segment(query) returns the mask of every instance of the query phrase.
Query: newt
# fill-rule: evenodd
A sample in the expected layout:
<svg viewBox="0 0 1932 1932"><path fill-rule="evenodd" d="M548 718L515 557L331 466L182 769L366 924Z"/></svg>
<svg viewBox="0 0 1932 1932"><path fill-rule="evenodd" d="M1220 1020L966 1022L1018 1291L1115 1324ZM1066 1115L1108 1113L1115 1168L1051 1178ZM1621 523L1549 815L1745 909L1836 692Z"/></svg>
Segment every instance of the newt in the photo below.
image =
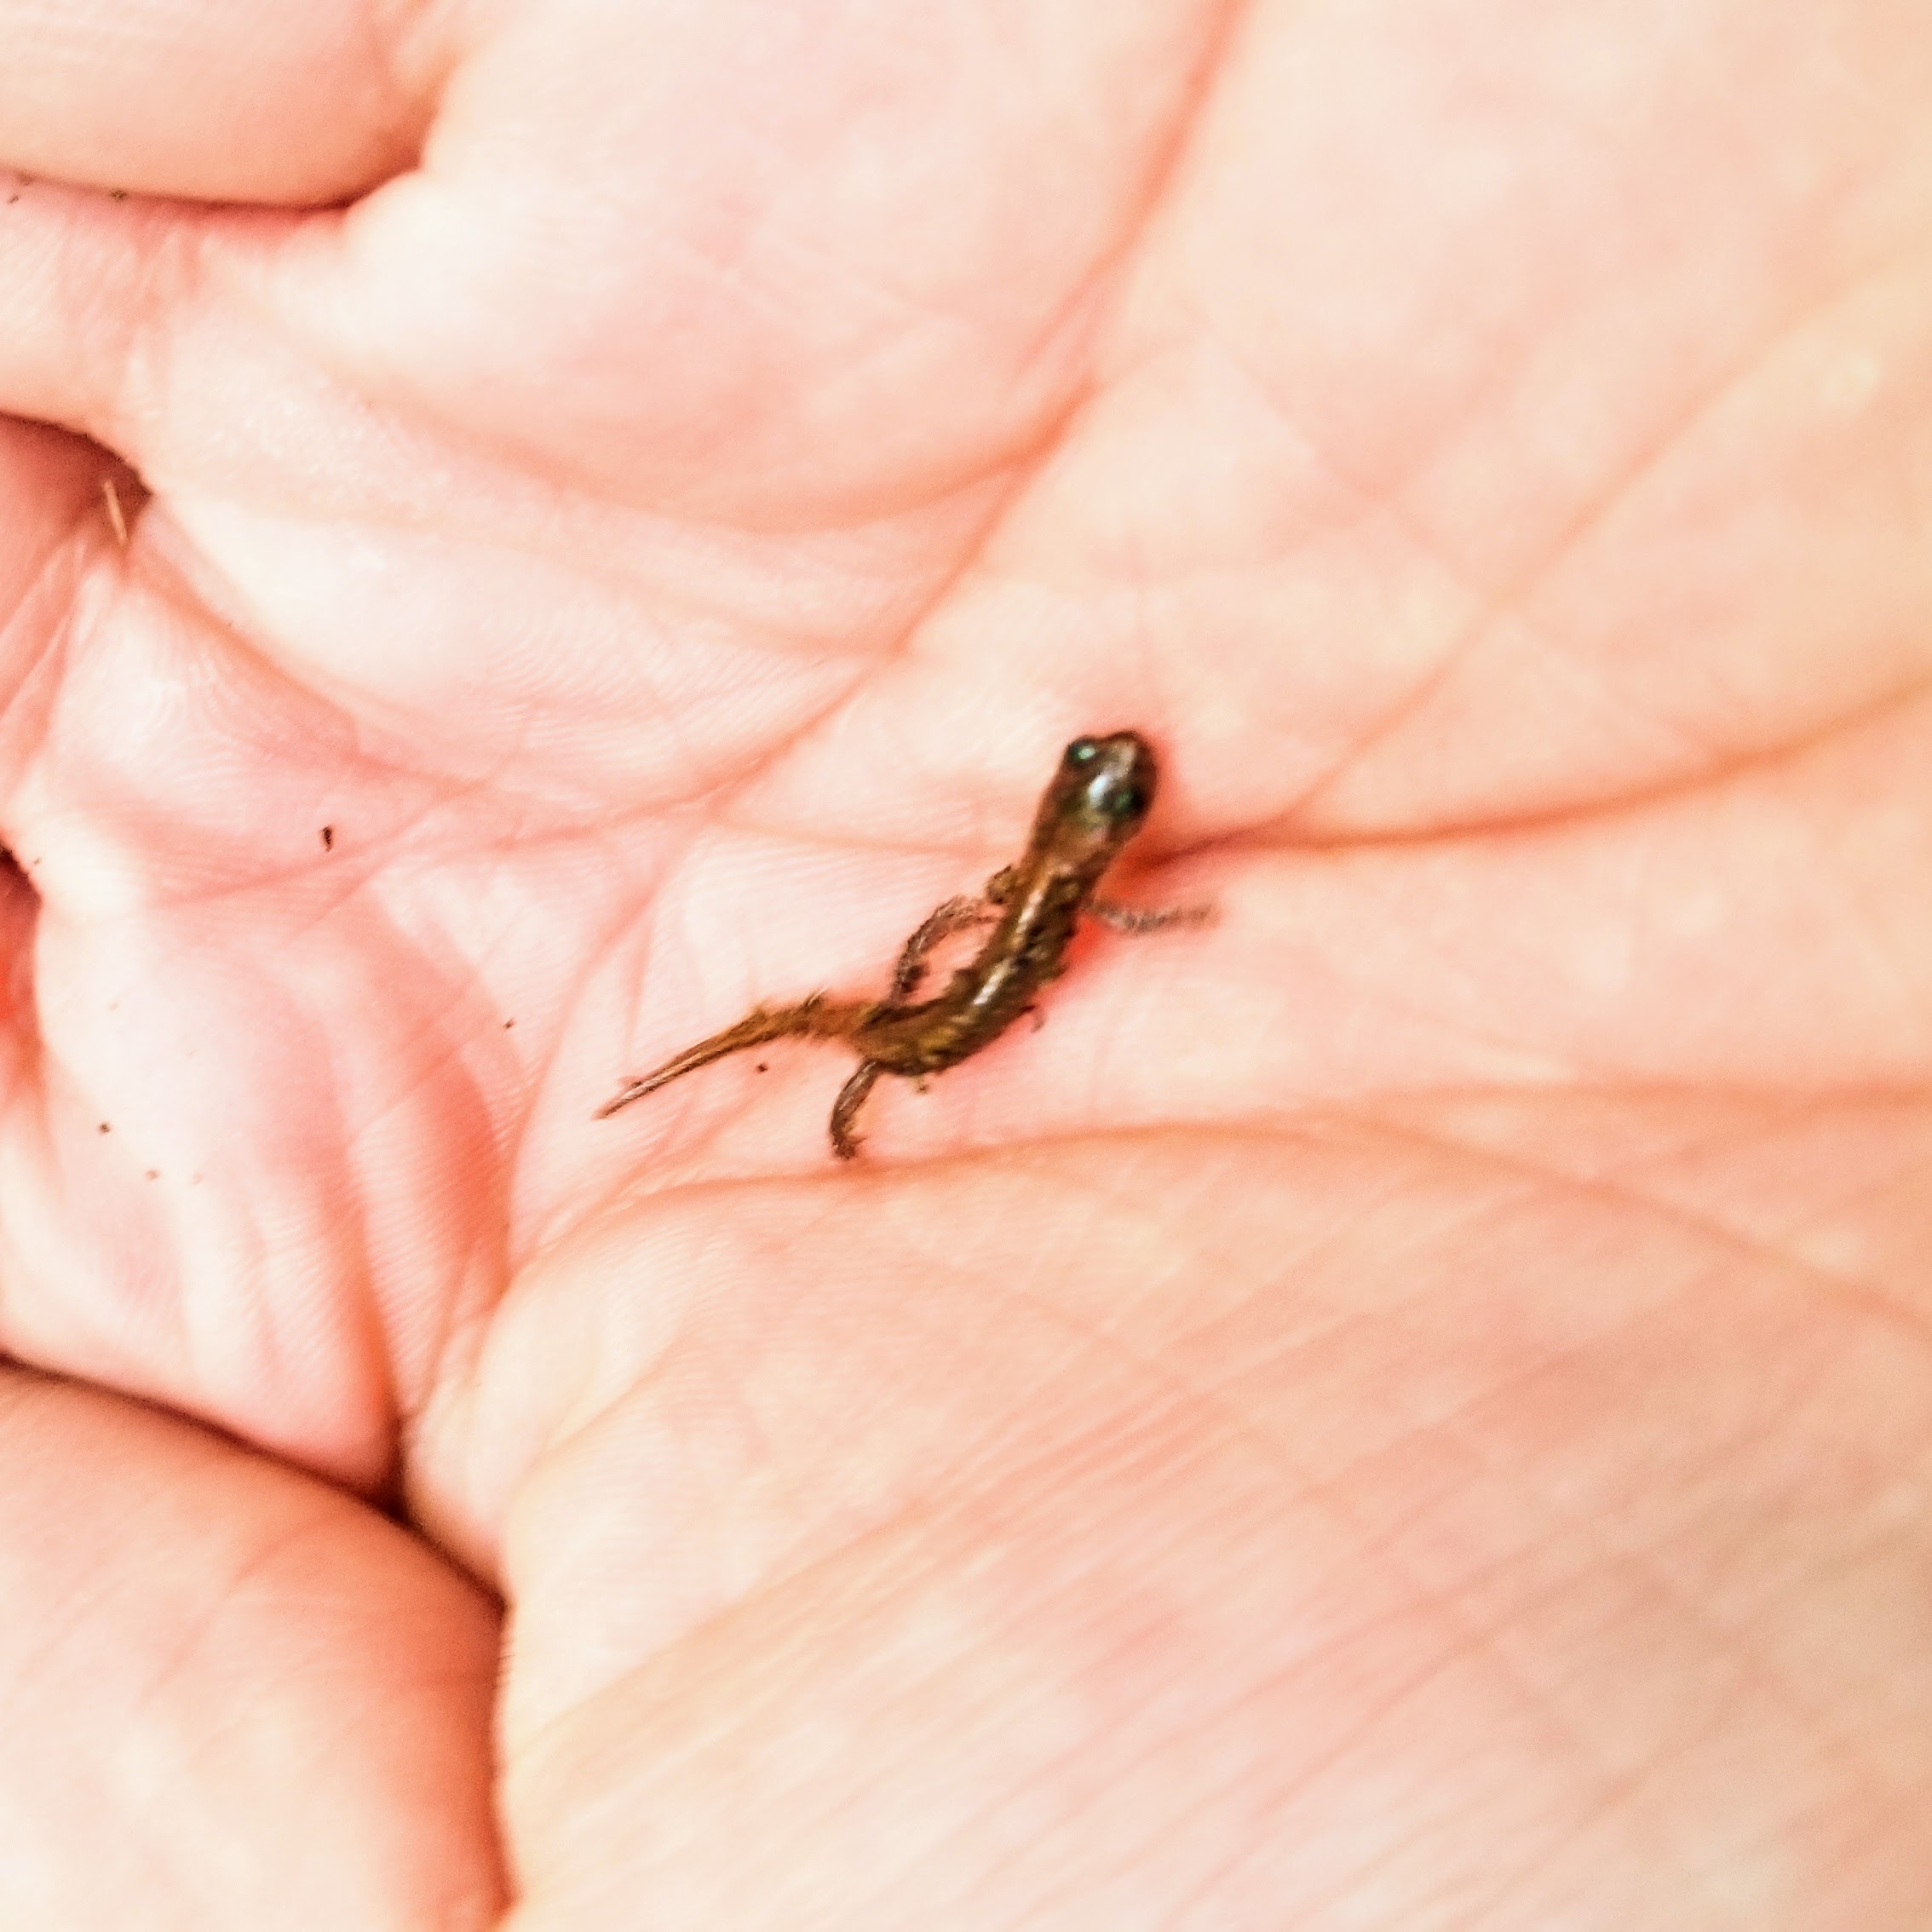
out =
<svg viewBox="0 0 1932 1932"><path fill-rule="evenodd" d="M860 1055L860 1063L837 1097L828 1125L833 1153L842 1160L858 1154L854 1121L878 1077L888 1072L920 1083L984 1049L1032 1006L1040 989L1061 975L1078 917L1084 913L1121 932L1140 934L1205 919L1205 908L1141 911L1096 897L1100 881L1148 814L1156 787L1157 763L1152 749L1137 733L1124 731L1072 739L1042 796L1021 858L989 877L980 898L952 898L937 907L905 941L885 998L870 1002L835 1001L820 992L783 1008L758 1008L737 1023L681 1051L648 1074L630 1079L597 1113L601 1119L690 1072L748 1048L792 1035L842 1041ZM986 923L993 927L972 963L955 971L938 996L913 1003L931 948L957 933Z"/></svg>

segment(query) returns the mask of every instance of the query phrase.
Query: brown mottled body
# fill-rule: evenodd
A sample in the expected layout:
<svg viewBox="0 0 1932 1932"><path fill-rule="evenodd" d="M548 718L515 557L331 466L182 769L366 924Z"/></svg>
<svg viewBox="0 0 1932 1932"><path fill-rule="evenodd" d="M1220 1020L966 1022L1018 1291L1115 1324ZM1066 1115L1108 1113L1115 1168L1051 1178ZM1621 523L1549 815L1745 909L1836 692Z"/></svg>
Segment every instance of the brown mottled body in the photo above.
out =
<svg viewBox="0 0 1932 1932"><path fill-rule="evenodd" d="M1200 910L1151 913L1113 906L1094 897L1103 874L1147 817L1156 784L1153 750L1135 732L1074 739L1043 796L1027 844L1020 860L989 879L982 900L951 900L935 910L906 941L885 999L870 1003L835 1002L818 994L789 1007L756 1010L735 1025L686 1049L647 1075L630 1081L599 1113L603 1118L681 1075L743 1049L791 1034L843 1040L860 1055L860 1064L837 1098L830 1123L833 1149L843 1159L858 1152L851 1123L881 1072L918 1079L957 1064L988 1044L1031 1007L1038 990L1061 974L1079 915L1085 910L1121 931L1142 932L1204 917ZM908 1003L925 972L924 956L954 932L990 923L993 929L971 963L956 971L937 997Z"/></svg>

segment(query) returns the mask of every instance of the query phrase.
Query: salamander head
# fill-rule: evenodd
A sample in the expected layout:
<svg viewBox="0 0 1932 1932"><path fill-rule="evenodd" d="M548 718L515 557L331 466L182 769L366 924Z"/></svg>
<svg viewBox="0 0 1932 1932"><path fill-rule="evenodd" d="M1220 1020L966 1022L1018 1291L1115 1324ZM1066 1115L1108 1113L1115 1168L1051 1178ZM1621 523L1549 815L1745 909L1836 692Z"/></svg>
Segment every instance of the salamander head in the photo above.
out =
<svg viewBox="0 0 1932 1932"><path fill-rule="evenodd" d="M1158 768L1152 749L1140 735L1130 731L1078 738L1067 746L1058 769L1042 801L1034 831L1034 842L1061 862L1079 865L1108 859L1139 829L1152 806Z"/></svg>

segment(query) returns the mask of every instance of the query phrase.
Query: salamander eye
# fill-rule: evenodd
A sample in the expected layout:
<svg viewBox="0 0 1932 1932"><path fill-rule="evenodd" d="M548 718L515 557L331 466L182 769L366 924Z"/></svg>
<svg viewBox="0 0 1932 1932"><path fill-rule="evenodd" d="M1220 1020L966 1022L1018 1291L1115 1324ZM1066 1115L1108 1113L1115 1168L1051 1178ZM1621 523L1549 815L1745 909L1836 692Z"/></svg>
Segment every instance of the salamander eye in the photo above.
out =
<svg viewBox="0 0 1932 1932"><path fill-rule="evenodd" d="M1083 737L1072 741L1066 749L1065 762L1072 766L1084 767L1093 762L1099 754L1098 744L1093 739Z"/></svg>

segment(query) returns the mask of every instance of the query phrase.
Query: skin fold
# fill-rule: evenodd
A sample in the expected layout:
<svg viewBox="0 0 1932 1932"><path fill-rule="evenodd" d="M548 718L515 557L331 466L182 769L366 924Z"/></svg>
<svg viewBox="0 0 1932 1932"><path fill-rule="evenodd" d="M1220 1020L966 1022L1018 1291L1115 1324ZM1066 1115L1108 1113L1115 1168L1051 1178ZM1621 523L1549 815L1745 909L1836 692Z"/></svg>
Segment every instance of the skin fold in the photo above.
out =
<svg viewBox="0 0 1932 1932"><path fill-rule="evenodd" d="M1213 6L1175 0L298 8L0 5L0 1921L10 1928L1295 1931L1918 1932L1932 1919L1932 116L1922 8L1590 0ZM1009 1024L930 1084L878 1078L859 1162L827 1158L828 1055L787 1039L597 1119L620 1079L755 1009L828 988L911 1057L973 1006L944 978L1025 953L963 923L926 986L891 988L906 934L1037 846L1040 789L1076 736L1133 730L1159 750L1159 794L1094 894L1215 918L1136 944L1055 917L1044 1027Z"/></svg>

